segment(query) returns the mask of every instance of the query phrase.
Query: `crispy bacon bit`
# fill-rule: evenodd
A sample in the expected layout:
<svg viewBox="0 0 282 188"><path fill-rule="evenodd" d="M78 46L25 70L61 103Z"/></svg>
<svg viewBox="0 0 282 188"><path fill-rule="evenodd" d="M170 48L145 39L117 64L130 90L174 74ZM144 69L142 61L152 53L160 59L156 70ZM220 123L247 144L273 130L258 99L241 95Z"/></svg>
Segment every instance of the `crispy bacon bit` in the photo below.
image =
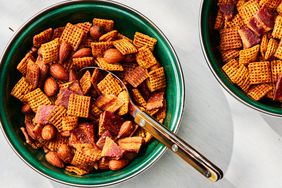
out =
<svg viewBox="0 0 282 188"><path fill-rule="evenodd" d="M77 144L94 144L95 139L94 136L94 129L93 124L89 123L82 123L78 125L78 127L72 130L71 133L69 140L69 144L72 146L75 146Z"/></svg>
<svg viewBox="0 0 282 188"><path fill-rule="evenodd" d="M129 137L121 139L118 140L118 143L121 149L129 152L134 152L138 153L140 149L143 142L143 138L138 136L134 137Z"/></svg>
<svg viewBox="0 0 282 188"><path fill-rule="evenodd" d="M256 35L260 36L264 33L271 30L274 26L275 21L273 16L270 12L266 6L262 6L258 11L249 21L248 26Z"/></svg>
<svg viewBox="0 0 282 188"><path fill-rule="evenodd" d="M105 142L106 138L108 137L112 138L112 135L111 134L107 129L101 136L97 142L96 145L101 149L103 149Z"/></svg>
<svg viewBox="0 0 282 188"><path fill-rule="evenodd" d="M119 116L107 111L105 111L101 114L99 124L99 135L101 135L105 130L109 130L114 136L117 135L123 122L124 122L122 118Z"/></svg>
<svg viewBox="0 0 282 188"><path fill-rule="evenodd" d="M255 34L248 28L244 27L246 28L243 28L239 30L238 31L239 34L242 40L244 48L249 48L259 43L260 42L260 38Z"/></svg>
<svg viewBox="0 0 282 188"><path fill-rule="evenodd" d="M264 29L264 32L270 31L274 26L275 21L274 18L273 14L271 13L267 7L268 6L262 6L259 10L255 16L257 18L260 20Z"/></svg>
<svg viewBox="0 0 282 188"><path fill-rule="evenodd" d="M119 109L124 103L123 101L114 95L110 94L111 95L101 95L96 101L96 103L95 101L96 106L105 111L108 111L113 113Z"/></svg>
<svg viewBox="0 0 282 188"><path fill-rule="evenodd" d="M46 124L48 123L47 118L50 114L54 108L56 106L52 105L43 105L39 106L39 107L36 113L34 120L35 123L42 124Z"/></svg>
<svg viewBox="0 0 282 188"><path fill-rule="evenodd" d="M163 107L164 96L164 92L162 91L163 92L159 92L152 94L152 95L149 99L147 103L147 107L146 105L147 110L151 110Z"/></svg>
<svg viewBox="0 0 282 188"><path fill-rule="evenodd" d="M220 10L223 14L224 18L228 20L232 19L235 14L235 6L236 8L235 4L227 3L229 4L219 4L219 8Z"/></svg>
<svg viewBox="0 0 282 188"><path fill-rule="evenodd" d="M103 148L102 151L101 156L104 157L109 157L118 159L122 157L123 153L123 152L119 146L109 137L106 137L105 143Z"/></svg>
<svg viewBox="0 0 282 188"><path fill-rule="evenodd" d="M276 83L275 91L274 94L274 98L275 100L280 98L282 95L282 74L280 74Z"/></svg>

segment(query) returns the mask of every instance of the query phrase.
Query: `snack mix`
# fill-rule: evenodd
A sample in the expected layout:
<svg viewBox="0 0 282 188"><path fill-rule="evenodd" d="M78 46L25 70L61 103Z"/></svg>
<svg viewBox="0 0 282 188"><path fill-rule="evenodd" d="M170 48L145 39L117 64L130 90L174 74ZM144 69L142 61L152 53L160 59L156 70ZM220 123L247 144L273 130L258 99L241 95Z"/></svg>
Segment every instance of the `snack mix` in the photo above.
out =
<svg viewBox="0 0 282 188"><path fill-rule="evenodd" d="M222 69L228 77L232 83L239 87L250 97L254 100L258 101L262 99L266 99L279 102L282 102L282 17L282 0L218 0L218 10L215 22L214 29L220 32L220 41L219 48L223 63Z"/></svg>
<svg viewBox="0 0 282 188"><path fill-rule="evenodd" d="M166 116L166 101L165 97L166 79L164 69L152 53L158 40L139 32L135 33L133 40L125 36L114 29L114 20L94 18L93 23L85 22L74 24L68 23L63 27L49 28L34 36L32 48L19 63L17 67L22 76L11 91L11 95L23 103L21 111L25 114L24 126L20 128L28 145L35 149L43 149L45 153L45 158L47 162L56 167L65 169L66 173L72 173L81 176L97 170L120 170L136 157L141 150L152 138L150 134L135 124L129 113L129 106L130 100L127 92L116 78L112 74L96 69L80 71L83 67L95 66L114 73L124 82L136 105L143 111L154 117L158 121L162 124ZM254 76L262 71L257 72L258 68L262 69L269 64L265 64L253 68ZM265 76L264 78L256 79L256 84L272 78Z"/></svg>

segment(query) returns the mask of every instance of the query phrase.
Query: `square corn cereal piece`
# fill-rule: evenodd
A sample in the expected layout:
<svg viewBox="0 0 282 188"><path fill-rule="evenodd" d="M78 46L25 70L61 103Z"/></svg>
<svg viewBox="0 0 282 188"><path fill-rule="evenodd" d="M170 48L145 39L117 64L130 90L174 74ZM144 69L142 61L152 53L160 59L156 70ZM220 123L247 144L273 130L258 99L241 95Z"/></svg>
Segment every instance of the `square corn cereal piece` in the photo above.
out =
<svg viewBox="0 0 282 188"><path fill-rule="evenodd" d="M92 25L92 23L88 22L81 22L83 23L78 23L74 25L76 26L84 31L84 32L86 36L89 32Z"/></svg>
<svg viewBox="0 0 282 188"><path fill-rule="evenodd" d="M90 71L87 70L81 78L79 82L80 82L80 84L82 91L84 95L90 90L92 84L91 83L91 75Z"/></svg>
<svg viewBox="0 0 282 188"><path fill-rule="evenodd" d="M105 42L93 42L91 43L92 55L95 57L102 57L104 52L108 49L112 47L113 46L113 42L112 41L109 41Z"/></svg>
<svg viewBox="0 0 282 188"><path fill-rule="evenodd" d="M139 49L137 54L136 56L136 60L139 65L144 68L148 68L156 64L157 62L157 61L152 52L148 47L143 47Z"/></svg>
<svg viewBox="0 0 282 188"><path fill-rule="evenodd" d="M20 62L17 66L17 70L21 72L23 75L26 75L27 71L27 64L29 60L33 60L34 62L34 58L30 52L28 52L25 56Z"/></svg>
<svg viewBox="0 0 282 188"><path fill-rule="evenodd" d="M214 29L219 31L223 26L224 24L224 18L222 12L219 10L218 9L217 15L215 20Z"/></svg>
<svg viewBox="0 0 282 188"><path fill-rule="evenodd" d="M53 30L54 29L50 28L48 29L47 29L38 34L33 37L33 44L35 47L39 47L43 44L50 41L52 38L52 34Z"/></svg>
<svg viewBox="0 0 282 188"><path fill-rule="evenodd" d="M273 37L278 39L282 39L282 16L278 15L275 20L275 24L273 29L272 34Z"/></svg>
<svg viewBox="0 0 282 188"><path fill-rule="evenodd" d="M240 49L239 56L239 64L243 64L245 65L251 62L253 62L257 60L258 55L260 47L259 45L255 45L257 46L253 46L253 47L241 50Z"/></svg>
<svg viewBox="0 0 282 188"><path fill-rule="evenodd" d="M271 77L270 62L268 61L265 61L261 62L253 62L248 64L249 73L250 79L250 84L256 84L267 83L271 82Z"/></svg>
<svg viewBox="0 0 282 188"><path fill-rule="evenodd" d="M118 115L122 115L121 116L126 114L128 113L129 105L129 97L127 91L125 91L125 90L121 92L118 96L119 99L124 102L123 107L122 105L118 112Z"/></svg>
<svg viewBox="0 0 282 188"><path fill-rule="evenodd" d="M246 1L247 0L238 0L236 4L237 10L238 10L243 6Z"/></svg>
<svg viewBox="0 0 282 188"><path fill-rule="evenodd" d="M138 32L136 32L134 36L133 43L137 48L142 48L140 47L146 46L151 50L153 51L155 46L157 42L157 40L156 39L142 33Z"/></svg>
<svg viewBox="0 0 282 188"><path fill-rule="evenodd" d="M131 70L128 70L128 71L125 76L125 80L129 83L134 87L136 88L137 87L144 81L148 78L149 75L148 74L147 70L143 68L140 66L137 67Z"/></svg>
<svg viewBox="0 0 282 188"><path fill-rule="evenodd" d="M125 39L132 43L133 43L133 40L120 33L118 33L117 38L118 39Z"/></svg>
<svg viewBox="0 0 282 188"><path fill-rule="evenodd" d="M74 166L66 166L65 171L68 172L76 174L78 176L82 176L88 174L89 172L81 168Z"/></svg>
<svg viewBox="0 0 282 188"><path fill-rule="evenodd" d="M117 63L108 63L104 58L98 57L96 63L98 66L104 70L113 71L123 71L123 66L121 64Z"/></svg>
<svg viewBox="0 0 282 188"><path fill-rule="evenodd" d="M113 45L124 55L135 53L137 52L137 49L136 48L132 43L125 39L118 39L120 40L113 41Z"/></svg>
<svg viewBox="0 0 282 188"><path fill-rule="evenodd" d="M57 151L59 148L61 146L68 143L68 138L64 137L63 137L59 134L57 134L56 138L53 139L47 142L44 146L51 151Z"/></svg>
<svg viewBox="0 0 282 188"><path fill-rule="evenodd" d="M163 108L162 106L156 114L156 119L159 120L163 119L163 121L166 117L167 111L167 104L165 98L163 102Z"/></svg>
<svg viewBox="0 0 282 188"><path fill-rule="evenodd" d="M270 91L272 90L272 85L270 84L261 84L253 86L249 89L249 90L247 94L252 98L257 101L259 100L263 97Z"/></svg>
<svg viewBox="0 0 282 188"><path fill-rule="evenodd" d="M79 70L85 67L93 66L94 58L92 57L83 57L79 58L73 58L72 61L72 67L78 70Z"/></svg>
<svg viewBox="0 0 282 188"><path fill-rule="evenodd" d="M282 15L282 1L278 6L276 10L279 14L280 15Z"/></svg>
<svg viewBox="0 0 282 188"><path fill-rule="evenodd" d="M233 59L231 60L222 67L222 69L229 78L233 83L236 83L237 78L236 71L238 70L239 66L239 64L237 60Z"/></svg>
<svg viewBox="0 0 282 188"><path fill-rule="evenodd" d="M227 29L222 29L220 33L220 49L224 51L233 49L237 49L242 47L242 41L237 29L229 28Z"/></svg>
<svg viewBox="0 0 282 188"><path fill-rule="evenodd" d="M84 37L83 41L81 43L79 48L91 48L91 43L95 42L95 40L90 37L86 36L88 37Z"/></svg>
<svg viewBox="0 0 282 188"><path fill-rule="evenodd" d="M278 43L275 39L271 38L268 43L267 48L267 49L264 56L264 60L267 60L272 57L275 53L277 49L279 44Z"/></svg>
<svg viewBox="0 0 282 188"><path fill-rule="evenodd" d="M272 82L275 82L273 83L277 82L279 75L282 74L282 61L280 60L275 60L271 61L271 68L272 78Z"/></svg>
<svg viewBox="0 0 282 188"><path fill-rule="evenodd" d="M112 20L106 19L94 18L93 21L93 25L96 25L101 27L107 32L111 31L112 29L113 31L114 25L114 21Z"/></svg>
<svg viewBox="0 0 282 188"><path fill-rule="evenodd" d="M105 78L98 83L97 86L100 91L103 95L112 94L118 96L121 91L122 91L122 87L120 86L119 82L112 74L108 74Z"/></svg>
<svg viewBox="0 0 282 188"><path fill-rule="evenodd" d="M75 94L71 94L69 98L69 102L68 107L67 114L73 116L82 117L87 118L89 114L90 105L90 101L91 97L87 96L83 96Z"/></svg>
<svg viewBox="0 0 282 188"><path fill-rule="evenodd" d="M275 10L279 5L281 1L282 0L260 0L259 3L260 7L261 6L265 5L266 6L270 9L271 9Z"/></svg>
<svg viewBox="0 0 282 188"><path fill-rule="evenodd" d="M57 60L58 59L59 49L60 44L59 43L59 38L57 38L47 43L45 43L41 45L41 49L42 59L46 64L51 63Z"/></svg>
<svg viewBox="0 0 282 188"><path fill-rule="evenodd" d="M62 122L64 116L66 116L66 112L67 110L62 106L55 106L53 110L51 112L47 117L46 119L47 121L55 126L59 132L62 132L63 131Z"/></svg>
<svg viewBox="0 0 282 188"><path fill-rule="evenodd" d="M91 156L90 152L88 155L81 149L77 150L76 150L74 154L73 158L71 162L72 165L79 167L83 169L88 170L89 166L93 166L96 161L100 159L101 154L101 150L99 153L99 157L95 155L95 153L94 152Z"/></svg>
<svg viewBox="0 0 282 188"><path fill-rule="evenodd" d="M221 53L222 61L225 62L229 62L229 61L238 57L239 57L239 50L237 49L233 49L235 50L221 51Z"/></svg>
<svg viewBox="0 0 282 188"><path fill-rule="evenodd" d="M133 97L137 104L145 108L147 104L146 100L144 98L141 93L140 93L138 89L134 88L136 89L132 89L132 93Z"/></svg>
<svg viewBox="0 0 282 188"><path fill-rule="evenodd" d="M260 47L260 52L262 57L264 58L266 50L267 50L268 42L269 41L268 38L267 34L264 34L261 40Z"/></svg>
<svg viewBox="0 0 282 188"><path fill-rule="evenodd" d="M243 21L247 26L248 24L250 19L256 14L260 7L258 3L255 1L249 1L245 3L239 8L241 9L238 9L239 14L243 20Z"/></svg>
<svg viewBox="0 0 282 188"><path fill-rule="evenodd" d="M151 92L153 92L160 89L166 88L166 79L164 69L165 68L161 67L159 68L149 72L149 79L147 81L148 88L149 88Z"/></svg>
<svg viewBox="0 0 282 188"><path fill-rule="evenodd" d="M67 23L63 32L60 39L65 41L71 45L74 51L76 51L77 50L85 35L84 30L70 23Z"/></svg>
<svg viewBox="0 0 282 188"><path fill-rule="evenodd" d="M53 32L53 36L52 39L59 38L60 38L62 34L65 27L57 27L59 28L55 28Z"/></svg>
<svg viewBox="0 0 282 188"><path fill-rule="evenodd" d="M70 131L74 129L77 125L78 121L78 117L74 116L64 116L62 119L62 124L61 131Z"/></svg>
<svg viewBox="0 0 282 188"><path fill-rule="evenodd" d="M274 55L274 57L278 58L278 59L282 60L282 40L281 40L278 46Z"/></svg>
<svg viewBox="0 0 282 188"><path fill-rule="evenodd" d="M48 97L42 92L40 88L38 88L26 94L25 97L27 100L31 108L34 112L37 112L38 107L42 105L48 105L52 104Z"/></svg>
<svg viewBox="0 0 282 188"><path fill-rule="evenodd" d="M225 21L224 29L225 28L235 28L239 29L243 27L245 25L240 15L238 14L237 13L231 21Z"/></svg>
<svg viewBox="0 0 282 188"><path fill-rule="evenodd" d="M112 41L117 38L118 32L117 30L113 30L111 31L106 33L102 35L99 39L99 41L102 41L100 42L105 41Z"/></svg>
<svg viewBox="0 0 282 188"><path fill-rule="evenodd" d="M11 93L11 95L23 102L26 101L25 95L30 91L31 87L29 83L28 83L24 77L22 77L16 84L12 90Z"/></svg>
<svg viewBox="0 0 282 188"><path fill-rule="evenodd" d="M249 89L250 85L249 72L247 68L242 64L241 64L236 72L236 75L234 77L235 82L242 90L246 92Z"/></svg>

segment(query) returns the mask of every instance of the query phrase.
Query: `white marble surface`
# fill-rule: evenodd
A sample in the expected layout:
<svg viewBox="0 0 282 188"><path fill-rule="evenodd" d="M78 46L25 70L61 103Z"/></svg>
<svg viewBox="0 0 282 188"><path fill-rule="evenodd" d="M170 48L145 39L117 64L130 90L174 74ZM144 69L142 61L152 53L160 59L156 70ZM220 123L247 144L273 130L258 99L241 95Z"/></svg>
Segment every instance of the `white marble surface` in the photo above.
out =
<svg viewBox="0 0 282 188"><path fill-rule="evenodd" d="M237 101L222 89L210 72L203 57L200 47L198 32L198 21L200 0L180 0L176 1L168 0L141 0L143 1L119 0L125 4L131 6L147 16L162 30L174 46L182 64L186 82L186 99L185 110L179 134L183 138L223 169L226 178L217 183L211 183L182 161L168 151L155 165L144 173L126 182L113 187L194 187L222 187L226 188L241 187L271 188L282 187L281 173L282 165L282 145L281 141L282 131L282 120L262 114L248 108ZM9 146L0 132L0 187L13 188L35 188L39 187L46 188L53 187L60 188L64 186L46 179L32 170L19 159ZM7 28L11 27L16 30L35 13L44 8L57 2L56 0L8 0L0 0L0 36L1 40L0 51L2 52L13 33Z"/></svg>

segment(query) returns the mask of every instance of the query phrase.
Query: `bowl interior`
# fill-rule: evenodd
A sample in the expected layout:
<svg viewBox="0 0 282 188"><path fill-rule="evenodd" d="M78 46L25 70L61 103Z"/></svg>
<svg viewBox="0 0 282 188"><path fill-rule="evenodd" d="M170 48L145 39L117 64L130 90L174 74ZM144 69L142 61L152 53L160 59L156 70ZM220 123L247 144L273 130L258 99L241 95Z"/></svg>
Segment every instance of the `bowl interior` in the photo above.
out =
<svg viewBox="0 0 282 188"><path fill-rule="evenodd" d="M151 22L144 18L138 13L129 8L119 4L100 1L84 1L82 2L71 2L54 6L36 16L19 31L13 39L7 49L1 61L0 74L0 110L2 126L4 132L8 140L14 149L29 165L42 174L60 182L76 185L106 185L115 183L131 177L139 173L149 166L165 151L165 147L155 140L142 150L136 159L130 163L127 167L119 171L96 172L80 177L65 174L63 170L53 167L46 162L42 150L35 151L24 143L24 138L19 129L23 124L23 116L20 112L20 102L16 99L10 96L11 89L20 77L20 73L16 70L16 66L28 51L32 45L32 37L41 31L50 27L55 28L60 26L64 26L67 22L76 23L84 21L92 22L93 17L97 17L111 19L115 20L115 27L122 33L131 38L137 30L156 38L158 41L155 51L156 56L164 67L167 79L167 90L168 108L167 117L164 124L173 132L177 131L182 112L184 97L183 78L180 66L177 58L173 50L167 40Z"/></svg>
<svg viewBox="0 0 282 188"><path fill-rule="evenodd" d="M273 101L269 99L264 99L260 101L254 101L249 97L238 87L232 84L232 83L226 75L222 70L223 63L218 49L219 43L219 32L214 30L213 28L218 9L217 4L218 0L204 0L202 5L201 16L200 28L201 32L202 47L207 59L210 68L215 76L221 84L229 93L242 102L248 106L265 113L277 116L282 116L282 111L281 107L278 103Z"/></svg>

